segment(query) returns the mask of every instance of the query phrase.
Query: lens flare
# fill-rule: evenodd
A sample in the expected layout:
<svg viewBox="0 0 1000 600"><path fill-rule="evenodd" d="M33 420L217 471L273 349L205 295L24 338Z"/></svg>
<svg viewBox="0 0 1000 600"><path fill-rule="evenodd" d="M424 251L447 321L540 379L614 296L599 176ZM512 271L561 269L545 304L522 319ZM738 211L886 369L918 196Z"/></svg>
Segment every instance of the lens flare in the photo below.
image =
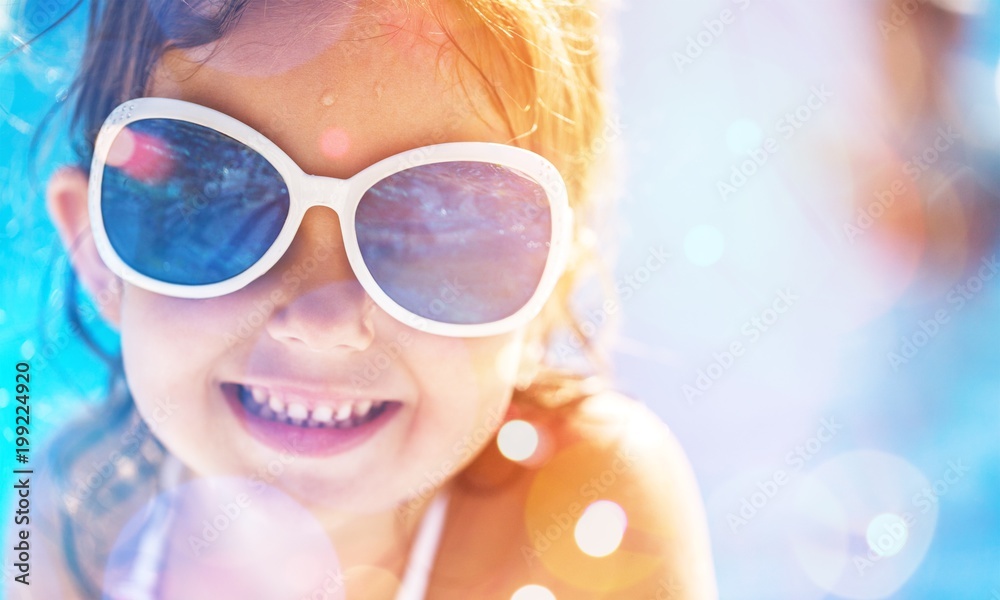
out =
<svg viewBox="0 0 1000 600"><path fill-rule="evenodd" d="M147 184L155 184L163 181L172 173L174 160L167 142L155 136L131 129L125 128L119 132L109 150L106 163L110 166L119 168L131 178Z"/></svg>
<svg viewBox="0 0 1000 600"><path fill-rule="evenodd" d="M790 538L801 568L818 586L840 597L870 600L891 596L908 581L924 560L936 530L938 505L929 503L922 495L931 486L927 477L909 462L895 455L873 450L860 450L841 454L818 466L800 481L793 499L795 517L787 524Z"/></svg>

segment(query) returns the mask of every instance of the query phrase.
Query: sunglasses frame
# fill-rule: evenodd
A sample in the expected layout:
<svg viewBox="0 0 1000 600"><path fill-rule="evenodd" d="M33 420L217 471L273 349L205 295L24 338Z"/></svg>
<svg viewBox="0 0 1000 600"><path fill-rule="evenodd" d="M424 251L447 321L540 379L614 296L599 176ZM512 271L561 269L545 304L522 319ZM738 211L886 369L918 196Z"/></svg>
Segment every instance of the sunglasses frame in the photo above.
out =
<svg viewBox="0 0 1000 600"><path fill-rule="evenodd" d="M347 180L307 174L279 147L255 129L228 115L204 106L175 99L147 97L126 101L111 112L98 133L89 175L89 211L93 236L99 254L111 271L128 283L155 293L179 298L196 299L216 297L240 290L263 275L277 263L291 245L307 210L315 205L329 207L338 214L347 257L355 276L369 297L387 313L408 326L432 334L451 337L481 337L507 333L527 323L540 312L566 267L571 243L573 214L568 201L565 183L556 168L542 156L523 148L490 142L462 142L435 144L406 151L376 162ZM481 324L456 324L431 320L405 309L383 291L364 262L355 229L355 213L363 196L374 184L391 175L417 166L456 161L492 163L517 170L542 186L548 198L552 227L548 257L539 284L528 302L514 314L497 321ZM220 282L202 285L187 285L165 282L143 275L126 264L113 248L105 228L101 208L102 180L110 149L119 132L130 123L147 119L171 119L203 126L230 137L259 153L281 176L288 190L289 204L288 216L273 244L254 264L234 277Z"/></svg>

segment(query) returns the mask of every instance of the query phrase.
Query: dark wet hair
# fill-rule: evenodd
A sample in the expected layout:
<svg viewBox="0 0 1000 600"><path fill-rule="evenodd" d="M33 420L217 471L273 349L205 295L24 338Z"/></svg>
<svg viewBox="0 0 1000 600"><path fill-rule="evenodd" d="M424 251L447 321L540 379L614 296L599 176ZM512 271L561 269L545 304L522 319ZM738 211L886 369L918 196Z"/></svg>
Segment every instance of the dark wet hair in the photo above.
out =
<svg viewBox="0 0 1000 600"><path fill-rule="evenodd" d="M251 0L227 0L223 2L207 0L137 0L121 2L94 0L89 11L87 43L78 74L70 89L70 96L75 98L72 120L74 131L85 146L76 149L82 159L89 160L98 129L114 107L128 99L144 96L151 70L163 53L172 48L190 48L210 43L223 37L237 22Z"/></svg>

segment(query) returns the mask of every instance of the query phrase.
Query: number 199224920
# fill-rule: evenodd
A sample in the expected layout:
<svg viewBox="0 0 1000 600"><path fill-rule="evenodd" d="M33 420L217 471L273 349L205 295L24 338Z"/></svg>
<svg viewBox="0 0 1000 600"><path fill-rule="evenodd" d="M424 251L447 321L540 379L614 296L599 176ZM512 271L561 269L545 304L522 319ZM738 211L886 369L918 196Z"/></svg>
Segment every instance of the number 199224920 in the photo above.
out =
<svg viewBox="0 0 1000 600"><path fill-rule="evenodd" d="M30 417L29 391L30 375L30 365L24 361L16 364L15 382L16 386L16 408L15 431L16 459L18 463L27 463L30 449L29 435Z"/></svg>

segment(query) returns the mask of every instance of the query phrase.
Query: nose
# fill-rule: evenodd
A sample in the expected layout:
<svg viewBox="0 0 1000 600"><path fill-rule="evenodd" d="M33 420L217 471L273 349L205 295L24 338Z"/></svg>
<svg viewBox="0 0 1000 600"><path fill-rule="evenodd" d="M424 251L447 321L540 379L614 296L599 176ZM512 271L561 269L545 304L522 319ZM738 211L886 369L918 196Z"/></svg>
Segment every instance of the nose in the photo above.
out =
<svg viewBox="0 0 1000 600"><path fill-rule="evenodd" d="M339 350L363 350L369 347L374 339L373 315L375 306L354 275L347 258L338 216L331 208L316 206L307 211L291 245L286 253L265 277L272 280L272 290L281 289L285 300L277 304L266 324L267 333L275 340L315 352L325 352Z"/></svg>

